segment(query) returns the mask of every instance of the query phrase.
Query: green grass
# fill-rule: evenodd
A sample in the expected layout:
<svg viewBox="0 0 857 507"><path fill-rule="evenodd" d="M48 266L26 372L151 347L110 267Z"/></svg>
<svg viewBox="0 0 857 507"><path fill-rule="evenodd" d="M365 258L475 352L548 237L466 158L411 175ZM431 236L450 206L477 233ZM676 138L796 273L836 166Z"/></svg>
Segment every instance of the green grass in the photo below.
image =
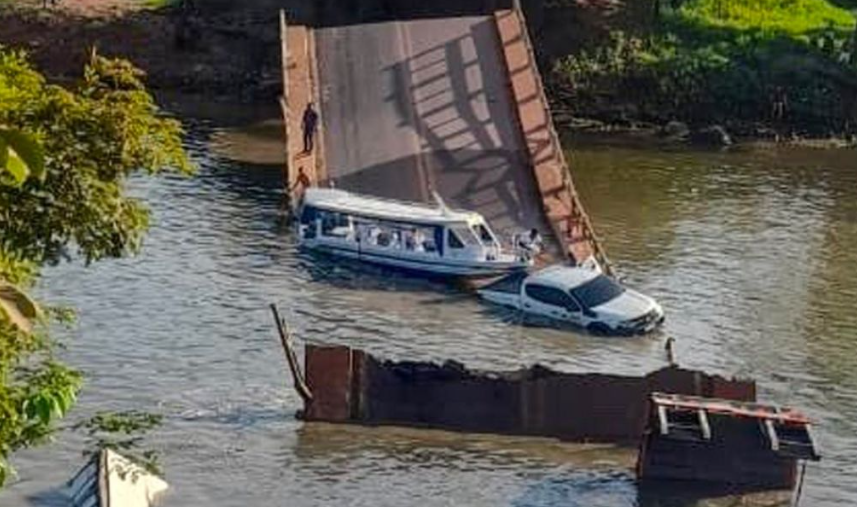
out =
<svg viewBox="0 0 857 507"><path fill-rule="evenodd" d="M181 0L141 0L147 9L155 10L167 8L177 6L181 3Z"/></svg>
<svg viewBox="0 0 857 507"><path fill-rule="evenodd" d="M853 131L857 123L857 57L848 57L857 50L854 14L825 0L687 0L678 10L662 12L661 19L647 33L632 35L614 33L612 42L559 60L552 77L561 97L568 101L570 109L597 117L623 107L639 118L656 122L678 119L698 124L714 122L742 125L747 128L772 122L793 130L819 133ZM782 117L772 118L773 96L787 96L788 110Z"/></svg>
<svg viewBox="0 0 857 507"><path fill-rule="evenodd" d="M786 34L794 36L805 35L830 28L845 31L854 29L855 16L847 10L836 6L825 0L692 0L682 6L678 14L685 20L708 26L741 30L754 30Z"/></svg>

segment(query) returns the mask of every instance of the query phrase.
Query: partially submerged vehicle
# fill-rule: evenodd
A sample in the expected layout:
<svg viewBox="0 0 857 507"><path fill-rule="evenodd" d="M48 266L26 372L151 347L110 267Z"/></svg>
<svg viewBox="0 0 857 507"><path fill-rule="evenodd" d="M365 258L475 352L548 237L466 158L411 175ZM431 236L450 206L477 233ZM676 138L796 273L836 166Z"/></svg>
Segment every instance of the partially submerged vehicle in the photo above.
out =
<svg viewBox="0 0 857 507"><path fill-rule="evenodd" d="M485 277L496 276L524 269L533 262L525 252L512 252L505 250L483 217L475 212L449 209L436 195L436 206L377 198L329 188L308 188L304 194L299 214L299 243L302 247L360 261L437 275L464 277Z"/></svg>
<svg viewBox="0 0 857 507"><path fill-rule="evenodd" d="M491 302L550 319L583 327L596 334L614 334L627 335L648 333L664 321L664 312L660 305L650 297L624 287L612 278L604 274L595 262L579 266L554 265L530 274L523 272L511 274L478 290L480 296Z"/></svg>

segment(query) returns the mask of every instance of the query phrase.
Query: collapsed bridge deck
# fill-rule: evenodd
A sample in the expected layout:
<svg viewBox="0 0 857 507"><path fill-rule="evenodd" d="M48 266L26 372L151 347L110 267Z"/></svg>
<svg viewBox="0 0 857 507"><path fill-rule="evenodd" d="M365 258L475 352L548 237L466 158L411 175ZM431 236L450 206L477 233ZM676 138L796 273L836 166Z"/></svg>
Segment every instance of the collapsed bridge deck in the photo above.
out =
<svg viewBox="0 0 857 507"><path fill-rule="evenodd" d="M284 91L290 152L288 178L293 182L297 167L312 165L311 173L318 184L334 184L339 188L390 198L429 202L435 190L452 206L479 211L506 237L523 229L538 228L554 241L554 252L580 262L594 254L609 271L609 266L576 193L554 128L521 12L513 9L490 10L449 17L416 16L365 23L322 23L319 28L284 28ZM310 158L299 152L300 113L308 100L320 104L321 124L320 146Z"/></svg>

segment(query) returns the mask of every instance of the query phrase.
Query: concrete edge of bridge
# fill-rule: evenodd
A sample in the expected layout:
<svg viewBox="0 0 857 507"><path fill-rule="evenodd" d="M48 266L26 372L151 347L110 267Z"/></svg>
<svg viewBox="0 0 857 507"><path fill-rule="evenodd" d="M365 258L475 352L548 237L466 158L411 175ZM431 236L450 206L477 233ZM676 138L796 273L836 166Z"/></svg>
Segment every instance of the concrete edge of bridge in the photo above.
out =
<svg viewBox="0 0 857 507"><path fill-rule="evenodd" d="M315 136L315 147L310 153L303 150L302 121L304 109L309 102L316 104L316 111L321 115L320 101L321 97L318 82L318 75L314 34L312 28L304 25L288 25L282 10L280 20L281 26L280 40L281 38L283 94L280 98L284 127L286 161L283 171L283 183L285 192L289 195L296 185L298 172L302 168L312 185L318 185L328 180L323 154L323 134L324 122L320 115L319 130Z"/></svg>
<svg viewBox="0 0 857 507"><path fill-rule="evenodd" d="M568 258L574 262L581 263L594 256L605 271L612 274L611 266L595 234L588 216L585 212L572 182L570 170L555 128L523 14L519 8L496 10L493 15L500 46L501 59L505 65L507 74L507 83L513 103L516 109L515 114L538 192L542 201L543 211L552 231Z"/></svg>

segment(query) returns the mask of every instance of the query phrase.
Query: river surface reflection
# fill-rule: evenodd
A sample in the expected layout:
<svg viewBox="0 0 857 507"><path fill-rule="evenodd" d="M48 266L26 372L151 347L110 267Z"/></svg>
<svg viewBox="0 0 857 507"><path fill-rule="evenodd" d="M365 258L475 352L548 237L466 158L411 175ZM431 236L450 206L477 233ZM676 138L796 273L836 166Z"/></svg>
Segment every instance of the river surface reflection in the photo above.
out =
<svg viewBox="0 0 857 507"><path fill-rule="evenodd" d="M196 178L134 179L132 191L153 208L153 228L139 257L84 267L78 262L49 270L41 292L53 302L76 306L80 324L65 333L68 360L88 373L88 383L76 413L81 418L98 410L139 408L164 413L167 421L151 440L163 460L172 489L166 505L193 507L271 505L567 506L712 505L708 500L671 499L639 492L632 478L633 453L609 448L568 445L549 440L505 438L393 429L305 425L293 417L301 402L292 392L266 304L277 301L300 338L311 342L342 343L365 348L384 357L434 360L455 359L477 368L510 369L537 362L565 370L639 374L664 365L664 338L674 336L681 364L723 374L756 377L763 399L802 408L818 421L816 433L826 459L808 468L803 505L826 506L857 503L857 271L857 155L852 151L760 149L715 153L665 149L647 150L592 143L572 142L576 182L610 254L628 284L660 299L668 313L666 326L652 336L633 339L598 338L572 332L522 326L513 315L480 304L461 289L378 270L359 269L298 253L289 229L278 223L279 166L242 163L228 158L252 151L253 135L238 136L242 150L218 149L225 136L209 124L200 123L189 145L202 170ZM67 432L55 444L16 455L20 478L0 496L3 505L60 505L52 488L67 479L80 463L81 437ZM271 129L264 130L264 162L271 158Z"/></svg>

